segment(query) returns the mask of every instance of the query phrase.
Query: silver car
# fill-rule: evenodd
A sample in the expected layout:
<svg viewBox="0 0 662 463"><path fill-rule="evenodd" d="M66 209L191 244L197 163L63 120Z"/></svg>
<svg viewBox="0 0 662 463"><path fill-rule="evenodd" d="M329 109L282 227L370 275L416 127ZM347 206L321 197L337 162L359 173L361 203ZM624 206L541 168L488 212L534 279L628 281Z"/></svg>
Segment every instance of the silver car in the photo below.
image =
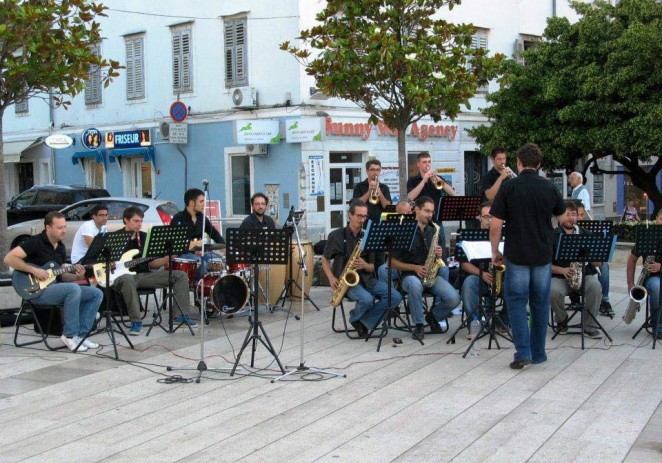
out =
<svg viewBox="0 0 662 463"><path fill-rule="evenodd" d="M127 207L135 206L141 209L145 213L142 231L146 231L154 225L168 225L174 215L179 210L175 203L168 201L137 198L113 197L106 197L84 200L70 205L60 210L64 215L67 222L67 232L64 239L68 258L71 251L73 239L80 226L86 221L91 220L90 212L95 205L104 203L108 208L109 217L107 225L108 231L119 230L123 225L123 212ZM8 226L8 240L12 249L31 236L42 232L44 228L44 219L36 219Z"/></svg>

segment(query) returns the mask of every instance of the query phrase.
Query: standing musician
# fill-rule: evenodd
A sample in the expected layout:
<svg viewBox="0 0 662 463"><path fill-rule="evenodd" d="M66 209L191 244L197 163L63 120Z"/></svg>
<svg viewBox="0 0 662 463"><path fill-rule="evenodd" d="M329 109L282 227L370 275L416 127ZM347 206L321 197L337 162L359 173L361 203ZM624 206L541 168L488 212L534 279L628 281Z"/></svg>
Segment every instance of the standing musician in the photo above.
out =
<svg viewBox="0 0 662 463"><path fill-rule="evenodd" d="M71 262L75 263L79 263L83 258L87 252L95 236L101 232L106 226L108 219L108 207L103 204L97 204L92 208L91 213L92 219L83 223L76 233L72 245L71 258Z"/></svg>
<svg viewBox="0 0 662 463"><path fill-rule="evenodd" d="M197 188L193 188L186 191L184 196L185 210L179 212L174 215L171 221L170 225L175 226L188 226L189 251L178 256L180 258L196 260L201 264L196 270L196 279L200 279L203 275L207 273L207 262L215 256L212 252L204 253L203 245L203 226L202 222L205 196L203 191ZM204 231L215 243L225 244L225 242L216 228L215 229L207 217L205 218ZM196 249L201 247L201 251Z"/></svg>
<svg viewBox="0 0 662 463"><path fill-rule="evenodd" d="M393 268L400 271L402 279L401 287L409 294L409 306L415 326L413 337L420 340L424 338L424 322L428 323L433 333L438 333L442 331L440 321L444 322L453 309L459 305L460 297L454 287L445 279L438 274L433 285L428 288L429 293L435 296L435 303L424 319L423 310L423 285L422 280L430 270L425 265L432 247L437 258L442 257L442 248L439 242L432 242L436 232L435 227L431 224L434 213L434 201L428 197L422 196L416 200L415 213L418 224L411 250L394 252L391 260Z"/></svg>
<svg viewBox="0 0 662 463"><path fill-rule="evenodd" d="M389 186L378 181L382 170L380 161L376 159L371 159L366 162L367 179L355 185L353 192L353 199L358 199L367 204L368 210L368 218L377 224L380 220L380 217L386 206L392 204Z"/></svg>
<svg viewBox="0 0 662 463"><path fill-rule="evenodd" d="M566 332L568 328L568 317L565 305L565 297L580 290L571 289L569 281L577 277L570 262L553 260L552 265L552 277L550 292L551 305L560 332ZM592 262L586 265L582 262L585 303L585 310L583 315L584 329L584 335L594 339L601 339L599 332L595 327L589 325L591 318L588 313L597 318L601 297L601 288L598 278L596 268L600 267L601 262ZM577 205L571 201L565 201L566 209L558 227L554 231L557 243L562 233L569 234L588 234L586 230L576 225L577 219Z"/></svg>
<svg viewBox="0 0 662 463"><path fill-rule="evenodd" d="M145 263L138 264L133 270L137 273L135 275L129 274L122 275L113 282L113 289L121 294L126 304L131 322L130 335L139 336L142 328L142 321L140 313L140 302L137 289L143 288L152 289L165 287L169 283L167 271L150 271L158 269L168 263L168 255ZM143 211L139 207L132 206L125 209L123 215L124 228L119 231L121 233L132 232L124 252L134 249L139 249L141 254L147 238L147 233L141 231L144 215ZM174 295L184 315L177 316L174 321L178 323L186 323L192 327L196 327L197 323L190 319L190 311L188 277L185 272L178 270L172 270L173 285Z"/></svg>
<svg viewBox="0 0 662 463"><path fill-rule="evenodd" d="M420 197L425 197L430 198L433 202L433 208L439 207L439 201L442 195L455 196L455 190L447 183L437 176L432 167L432 160L429 152L421 152L417 157L417 166L419 170L419 174L408 179L407 183L408 201L414 201ZM439 243L443 251L445 251L446 240L442 221L438 221L437 224L440 228L440 236Z"/></svg>
<svg viewBox="0 0 662 463"><path fill-rule="evenodd" d="M75 265L76 274L66 273L58 277L60 281L49 285L35 298L30 301L38 305L62 305L64 322L63 334L60 338L64 345L73 352L92 327L104 296L100 289L87 286L82 286L73 282L84 279L85 269L80 265ZM11 250L4 258L4 263L17 271L31 274L39 280L43 281L49 278L48 271L40 268L52 261L60 266L65 263L66 255L65 245L62 241L66 233L66 221L64 215L59 212L49 212L44 219L45 230L38 235L32 236ZM87 338L76 351L83 352L100 346Z"/></svg>
<svg viewBox="0 0 662 463"><path fill-rule="evenodd" d="M543 159L543 154L536 144L528 143L517 150L517 165L519 176L502 185L495 198L491 210L490 238L493 265L504 264L504 258L498 250L504 221L506 225L504 249L506 267L503 292L508 311L516 352L510 368L519 369L531 363L541 363L547 360L545 347L550 301L551 264L553 252L553 230L551 222L552 215L561 216L565 211L563 200L559 192L550 181L539 176L537 172ZM531 310L531 330L527 316L527 302Z"/></svg>
<svg viewBox="0 0 662 463"><path fill-rule="evenodd" d="M658 325L655 331L655 325L660 315L660 322L662 322L662 314L660 314L660 271L661 265L657 257L653 262L648 265L648 276L645 281L644 285L648 293L650 312L650 322L653 329L652 336L655 336L657 340L662 340L662 325ZM627 261L627 284L629 293L635 282L634 277L637 260L641 257L634 254L635 249L633 249ZM657 213L655 223L657 225L662 225L662 208ZM642 256L644 263L649 256Z"/></svg>
<svg viewBox="0 0 662 463"><path fill-rule="evenodd" d="M268 203L268 199L265 194L258 192L253 195L250 199L252 210L253 212L243 220L239 228L242 229L268 229L272 230L276 228L275 224L272 218L266 214Z"/></svg>
<svg viewBox="0 0 662 463"><path fill-rule="evenodd" d="M494 147L491 151L490 156L493 162L493 166L483 178L480 187L480 192L483 201L491 201L494 199L502 184L515 175L511 169L506 164L507 158L505 149L501 147Z"/></svg>
<svg viewBox="0 0 662 463"><path fill-rule="evenodd" d="M373 261L375 253L369 253L366 257L359 256L355 258L352 265L360 277L360 284L348 288L346 295L351 299L357 301L354 309L350 311L349 321L357 331L359 337L365 338L369 330L373 329L383 316L388 303L388 288L386 282L377 280L374 276L375 268ZM349 224L345 227L333 231L329 234L321 261L323 269L330 283L333 291L341 284L339 278L348 264L347 260L353 253L361 236L360 234L368 213L367 205L359 200L352 200L349 209ZM403 298L398 291L391 287L391 307L397 307ZM373 305L375 297L379 301Z"/></svg>

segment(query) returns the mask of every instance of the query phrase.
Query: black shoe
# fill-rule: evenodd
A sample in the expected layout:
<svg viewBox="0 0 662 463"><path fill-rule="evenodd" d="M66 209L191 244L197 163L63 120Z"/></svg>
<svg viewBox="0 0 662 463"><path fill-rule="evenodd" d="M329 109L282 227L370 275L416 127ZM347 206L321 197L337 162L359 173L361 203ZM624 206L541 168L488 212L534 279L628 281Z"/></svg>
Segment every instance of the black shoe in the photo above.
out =
<svg viewBox="0 0 662 463"><path fill-rule="evenodd" d="M524 359L520 360L516 360L509 364L511 369L517 369L515 370L521 369L525 366L530 364L533 362L529 359Z"/></svg>
<svg viewBox="0 0 662 463"><path fill-rule="evenodd" d="M662 340L662 331L657 331L656 335L656 339L658 340Z"/></svg>
<svg viewBox="0 0 662 463"><path fill-rule="evenodd" d="M609 301L602 301L599 309L599 313L602 315L612 317L616 314L613 310Z"/></svg>
<svg viewBox="0 0 662 463"><path fill-rule="evenodd" d="M412 333L412 338L416 340L423 340L424 338L424 325L417 325L413 328Z"/></svg>
<svg viewBox="0 0 662 463"><path fill-rule="evenodd" d="M584 331L584 336L593 339L601 339L602 337L597 329L591 328L586 328Z"/></svg>
<svg viewBox="0 0 662 463"><path fill-rule="evenodd" d="M431 333L436 334L442 333L442 329L440 327L439 323L431 312L428 312L425 317L425 321L427 322L430 327Z"/></svg>
<svg viewBox="0 0 662 463"><path fill-rule="evenodd" d="M556 331L559 333L566 333L568 330L568 322L567 317L565 320L558 322L557 323Z"/></svg>
<svg viewBox="0 0 662 463"><path fill-rule="evenodd" d="M355 321L357 322L350 322L351 324L357 332L357 334L359 338L364 339L367 337L368 333L368 329L359 321Z"/></svg>

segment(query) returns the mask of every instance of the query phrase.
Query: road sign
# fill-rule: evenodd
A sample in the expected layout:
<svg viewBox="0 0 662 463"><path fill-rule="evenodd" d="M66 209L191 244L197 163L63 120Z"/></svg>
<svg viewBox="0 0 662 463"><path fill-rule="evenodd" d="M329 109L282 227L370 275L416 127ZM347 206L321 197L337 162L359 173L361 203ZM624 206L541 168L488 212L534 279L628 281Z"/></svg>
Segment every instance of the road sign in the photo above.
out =
<svg viewBox="0 0 662 463"><path fill-rule="evenodd" d="M172 119L176 122L182 122L186 119L188 112L187 106L181 101L177 101L172 104L170 108L170 115Z"/></svg>
<svg viewBox="0 0 662 463"><path fill-rule="evenodd" d="M170 123L169 132L169 143L174 144L187 144L187 138L188 133L187 128L188 124L184 123Z"/></svg>

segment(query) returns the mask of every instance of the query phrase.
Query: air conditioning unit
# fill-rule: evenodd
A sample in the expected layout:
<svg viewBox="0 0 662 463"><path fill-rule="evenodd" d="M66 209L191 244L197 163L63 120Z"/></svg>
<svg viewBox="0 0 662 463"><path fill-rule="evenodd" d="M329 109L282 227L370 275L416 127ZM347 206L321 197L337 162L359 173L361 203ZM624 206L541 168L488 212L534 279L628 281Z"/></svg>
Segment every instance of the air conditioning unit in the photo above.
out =
<svg viewBox="0 0 662 463"><path fill-rule="evenodd" d="M231 93L232 103L234 107L243 108L256 108L258 105L258 98L256 89L253 87L239 87L234 89L233 89Z"/></svg>
<svg viewBox="0 0 662 463"><path fill-rule="evenodd" d="M169 139L169 135L170 123L166 121L162 121L159 125L159 135L161 139L165 140Z"/></svg>
<svg viewBox="0 0 662 463"><path fill-rule="evenodd" d="M264 144L249 144L245 146L245 150L246 155L251 156L264 156L268 155L268 145Z"/></svg>

